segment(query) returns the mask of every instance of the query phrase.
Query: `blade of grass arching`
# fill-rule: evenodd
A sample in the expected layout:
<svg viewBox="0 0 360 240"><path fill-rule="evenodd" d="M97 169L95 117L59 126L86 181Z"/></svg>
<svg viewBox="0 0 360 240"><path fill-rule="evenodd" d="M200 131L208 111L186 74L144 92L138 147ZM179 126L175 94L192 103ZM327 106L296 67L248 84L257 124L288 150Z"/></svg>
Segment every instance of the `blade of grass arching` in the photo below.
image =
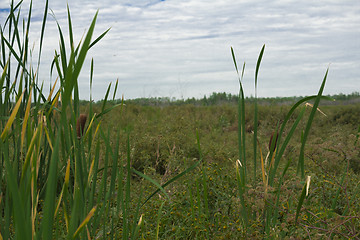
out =
<svg viewBox="0 0 360 240"><path fill-rule="evenodd" d="M325 85L329 69L328 68L325 74L325 75L318 93L314 103L308 120L305 128L304 135L303 140L302 138L300 153L298 164L297 172L301 171L301 178L304 178L305 176L304 165L304 156L305 144L310 131L311 126L320 101Z"/></svg>
<svg viewBox="0 0 360 240"><path fill-rule="evenodd" d="M255 74L255 93L254 112L254 132L253 143L254 167L254 184L256 180L257 159L257 134L258 118L258 114L257 95L257 90L258 74L260 66L265 47L265 44L264 44L260 52L257 62Z"/></svg>
<svg viewBox="0 0 360 240"><path fill-rule="evenodd" d="M89 45L89 49L92 47L99 41L109 32L111 28L108 29L104 32L97 38Z"/></svg>
<svg viewBox="0 0 360 240"><path fill-rule="evenodd" d="M113 99L112 99L114 102L116 94L118 85L118 80L120 79L117 79L115 86L115 87L113 95Z"/></svg>
<svg viewBox="0 0 360 240"><path fill-rule="evenodd" d="M11 106L11 102L10 97L15 91L15 86L16 82L14 81L11 85L12 86L7 85L6 87L5 85L5 91L4 102L9 106ZM10 66L9 65L8 70L10 70ZM8 83L10 84L10 82Z"/></svg>
<svg viewBox="0 0 360 240"><path fill-rule="evenodd" d="M163 187L156 181L154 180L150 177L138 171L133 168L132 167L131 171L136 174L152 183L153 184L163 193L164 193L164 194L169 201L170 201L170 198Z"/></svg>
<svg viewBox="0 0 360 240"><path fill-rule="evenodd" d="M265 44L264 44L260 52L257 62L255 74L255 86L257 86L258 70L259 72L260 65L264 51L265 47Z"/></svg>
<svg viewBox="0 0 360 240"><path fill-rule="evenodd" d="M90 108L92 105L92 84L93 80L94 64L94 60L92 57L91 61L90 72Z"/></svg>
<svg viewBox="0 0 360 240"><path fill-rule="evenodd" d="M184 175L190 172L196 168L201 162L201 160L198 161L184 171L174 177L162 185L160 186L163 188L164 188L168 185L175 181ZM161 191L159 188L153 192L142 204L143 207L155 194L156 194L160 191Z"/></svg>
<svg viewBox="0 0 360 240"><path fill-rule="evenodd" d="M90 211L88 214L79 226L75 232L73 236L74 239L77 238L77 237L81 231L87 224L93 216L95 211L96 211L96 206L94 206Z"/></svg>
<svg viewBox="0 0 360 240"><path fill-rule="evenodd" d="M86 139L86 137L90 134L92 134L91 127L92 129L92 125L94 122L94 120L96 116L96 114L94 114L91 120L90 121L90 122L87 129L86 130L85 134L84 134L83 138ZM91 136L90 138L90 141L93 140Z"/></svg>
<svg viewBox="0 0 360 240"><path fill-rule="evenodd" d="M25 73L28 74L29 74L29 73L25 65L22 60L18 55L14 49L11 45L6 39L3 35L2 37L3 39L8 48L12 55L13 56L14 56L19 66L21 66Z"/></svg>
<svg viewBox="0 0 360 240"><path fill-rule="evenodd" d="M96 118L99 118L111 111L111 110L120 106L123 106L124 105L123 101L122 103L117 104L110 107L104 110L98 114L97 113Z"/></svg>
<svg viewBox="0 0 360 240"><path fill-rule="evenodd" d="M108 96L110 91L111 86L111 82L108 87L107 91L105 95L105 97L103 101L103 105L102 106L101 111L102 113L105 109L105 108L107 101Z"/></svg>
<svg viewBox="0 0 360 240"><path fill-rule="evenodd" d="M287 123L294 112L302 103L309 101L316 98L317 96L318 95L314 95L312 96L306 97L301 99L293 105L291 109L289 111L284 119L284 120L279 132L279 143L281 138L281 137ZM327 100L333 100L332 98L325 96L321 96L322 99Z"/></svg>
<svg viewBox="0 0 360 240"><path fill-rule="evenodd" d="M57 135L54 148L54 152L52 153L51 158L49 169L49 173L46 188L46 194L45 198L44 205L43 219L41 227L41 233L42 239L53 239L52 234L54 217L55 209L56 186L57 178L57 168L59 157L59 149L60 135Z"/></svg>
<svg viewBox="0 0 360 240"><path fill-rule="evenodd" d="M275 165L274 170L270 173L269 180L269 185L272 186L273 179L277 169L280 159L284 152L286 147L292 136L299 122L303 116L305 109L303 109L299 115L297 119L293 125L284 142L281 147L280 151L277 151L275 159ZM282 138L282 134L284 131L286 125L289 121L292 115L297 108L303 103L313 99L317 97L317 95L313 95L299 100L298 102L294 104L285 117L280 129L277 142L280 143ZM333 100L332 98L325 96L321 96L322 99L329 100Z"/></svg>
<svg viewBox="0 0 360 240"><path fill-rule="evenodd" d="M159 210L158 211L157 218L156 233L156 240L160 239L159 238L160 221L163 205L165 204L165 202L164 200L160 206Z"/></svg>
<svg viewBox="0 0 360 240"><path fill-rule="evenodd" d="M293 124L290 130L281 146L279 151L276 154L275 159L274 166L272 170L269 175L269 185L272 186L273 186L273 181L282 156L285 151L285 150L295 131L305 112L305 107L303 107L296 120Z"/></svg>
<svg viewBox="0 0 360 240"><path fill-rule="evenodd" d="M8 120L0 137L1 137L2 140L5 141L5 139L7 136L7 134L11 127L14 121L19 109L22 99L24 92L23 92L18 99L16 104Z"/></svg>

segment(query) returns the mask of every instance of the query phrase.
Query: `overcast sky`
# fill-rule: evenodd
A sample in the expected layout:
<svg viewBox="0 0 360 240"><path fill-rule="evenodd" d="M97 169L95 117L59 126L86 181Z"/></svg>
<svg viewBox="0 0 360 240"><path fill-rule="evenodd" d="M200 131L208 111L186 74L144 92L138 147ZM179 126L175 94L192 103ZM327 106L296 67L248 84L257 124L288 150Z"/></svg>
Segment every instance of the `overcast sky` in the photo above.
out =
<svg viewBox="0 0 360 240"><path fill-rule="evenodd" d="M286 0L272 1L265 0L261 1L247 0L243 1L225 0L202 1L198 0L144 0L122 1L110 0L97 1L91 0L68 1L76 40L78 42L86 31L95 13L99 10L98 20L95 31L95 38L111 26L109 33L96 45L90 51L79 80L81 99L89 99L89 72L90 60L94 57L93 99L98 100L103 98L110 82L114 83L119 79L117 99L124 93L125 98L151 97L200 98L213 92L225 92L237 94L239 89L237 77L231 55L230 46L234 48L239 66L246 62L244 81L245 94L249 96L254 94L254 72L258 55L264 43L266 46L258 80L258 97L301 96L316 94L320 86L327 68L329 72L325 94L349 93L360 90L360 0L318 0L290 1ZM59 48L59 40L56 24L53 17L49 15L45 35L42 62L39 75L46 87L55 82L55 76L50 78L50 65L54 55L54 50ZM34 1L31 31L31 42L38 46L44 7L44 1ZM67 33L66 0L49 0L49 6L62 26L63 30ZM0 0L0 17L2 26L10 0ZM27 13L30 0L25 0L22 7L22 13Z"/></svg>

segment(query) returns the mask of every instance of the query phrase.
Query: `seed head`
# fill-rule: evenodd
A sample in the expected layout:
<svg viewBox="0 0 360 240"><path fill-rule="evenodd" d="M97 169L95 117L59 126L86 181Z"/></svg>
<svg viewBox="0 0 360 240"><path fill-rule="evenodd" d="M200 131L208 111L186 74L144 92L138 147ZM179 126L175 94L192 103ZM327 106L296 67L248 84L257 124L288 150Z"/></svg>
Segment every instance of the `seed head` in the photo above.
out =
<svg viewBox="0 0 360 240"><path fill-rule="evenodd" d="M275 151L278 138L278 133L273 132L270 138L269 145L269 150L270 152L274 152ZM273 140L274 137L275 139ZM275 137L274 136L275 134ZM274 141L274 144L273 142Z"/></svg>
<svg viewBox="0 0 360 240"><path fill-rule="evenodd" d="M87 115L85 114L80 114L79 118L78 118L76 126L77 136L78 140L79 138L80 140L83 135L84 130L86 121L87 119Z"/></svg>

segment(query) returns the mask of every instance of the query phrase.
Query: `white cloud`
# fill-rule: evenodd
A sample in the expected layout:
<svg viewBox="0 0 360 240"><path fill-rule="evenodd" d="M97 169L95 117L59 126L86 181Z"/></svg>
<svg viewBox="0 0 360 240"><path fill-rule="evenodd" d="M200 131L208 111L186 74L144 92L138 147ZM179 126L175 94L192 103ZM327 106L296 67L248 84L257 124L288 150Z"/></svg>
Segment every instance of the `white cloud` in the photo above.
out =
<svg viewBox="0 0 360 240"><path fill-rule="evenodd" d="M307 95L316 93L329 63L331 63L328 82L324 93L331 93L359 91L360 61L359 57L360 43L360 5L357 0L339 1L304 1L300 2L279 0L275 1L236 1L224 0L220 1L178 0L157 1L153 0L119 1L110 0L102 1L81 0L69 3L76 42L80 40L90 23L97 9L99 13L96 29L96 37L111 26L110 32L90 52L82 74L79 80L84 88L81 92L81 98L88 98L89 67L91 56L95 59L95 71L93 95L97 100L103 97L109 83L119 78L119 94L124 93L126 98L157 96L186 97L201 97L205 94L222 91L237 93L238 89L236 76L230 52L230 46L234 46L239 66L246 60L245 88L247 95L253 94L253 84L255 64L261 47L265 43L266 47L259 75L259 96L278 96ZM58 35L55 23L50 16L46 29L42 76L46 83L48 79L48 71L54 50L58 45ZM59 0L50 1L50 6L66 33L67 23L66 2ZM38 41L44 5L37 2L34 6L33 40ZM25 11L29 0L25 0L23 7Z"/></svg>

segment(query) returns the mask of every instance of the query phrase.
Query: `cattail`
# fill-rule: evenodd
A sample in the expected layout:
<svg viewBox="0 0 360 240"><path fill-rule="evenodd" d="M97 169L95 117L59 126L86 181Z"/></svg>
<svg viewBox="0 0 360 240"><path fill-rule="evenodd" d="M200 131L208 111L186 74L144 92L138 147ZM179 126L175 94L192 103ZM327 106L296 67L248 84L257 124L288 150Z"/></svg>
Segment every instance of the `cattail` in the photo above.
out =
<svg viewBox="0 0 360 240"><path fill-rule="evenodd" d="M79 118L78 118L76 126L77 138L80 139L83 135L85 124L87 119L87 115L85 114L80 114Z"/></svg>
<svg viewBox="0 0 360 240"><path fill-rule="evenodd" d="M273 132L270 138L269 145L269 150L270 152L274 152L275 151L278 138L278 133ZM275 137L275 138L273 141L274 135L275 134L276 134ZM273 142L274 140L274 144Z"/></svg>

